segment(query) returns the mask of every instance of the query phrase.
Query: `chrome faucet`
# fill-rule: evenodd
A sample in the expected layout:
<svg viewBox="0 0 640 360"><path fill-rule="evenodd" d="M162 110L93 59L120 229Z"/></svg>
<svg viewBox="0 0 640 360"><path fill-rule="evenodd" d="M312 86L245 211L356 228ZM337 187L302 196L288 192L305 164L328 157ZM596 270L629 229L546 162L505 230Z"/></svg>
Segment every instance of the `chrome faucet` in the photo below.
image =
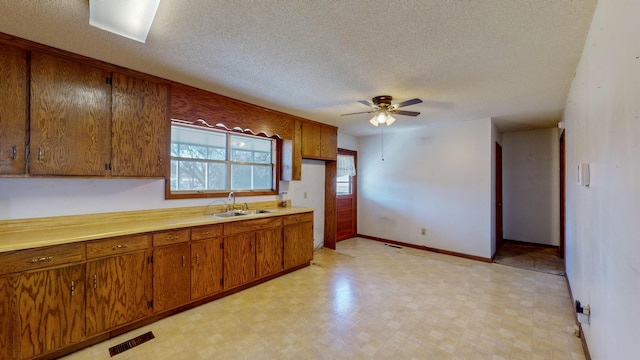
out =
<svg viewBox="0 0 640 360"><path fill-rule="evenodd" d="M230 192L228 196L228 200L231 200L233 198L232 212L233 210L235 213L236 207L236 199L234 191Z"/></svg>

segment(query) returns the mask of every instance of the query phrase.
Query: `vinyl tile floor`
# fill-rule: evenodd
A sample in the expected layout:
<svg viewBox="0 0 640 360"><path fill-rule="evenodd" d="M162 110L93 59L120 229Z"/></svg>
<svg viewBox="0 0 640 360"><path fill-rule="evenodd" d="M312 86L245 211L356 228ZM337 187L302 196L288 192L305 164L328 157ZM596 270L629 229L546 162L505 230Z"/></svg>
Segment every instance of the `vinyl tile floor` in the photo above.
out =
<svg viewBox="0 0 640 360"><path fill-rule="evenodd" d="M113 357L113 359L431 359L563 359L585 359L580 340L572 334L575 321L565 277L406 248L399 249L374 241L355 238L338 243L337 250L320 249L316 251L311 266L229 296L167 318L67 356L68 360L91 359L110 359L109 348L151 330L156 338Z"/></svg>

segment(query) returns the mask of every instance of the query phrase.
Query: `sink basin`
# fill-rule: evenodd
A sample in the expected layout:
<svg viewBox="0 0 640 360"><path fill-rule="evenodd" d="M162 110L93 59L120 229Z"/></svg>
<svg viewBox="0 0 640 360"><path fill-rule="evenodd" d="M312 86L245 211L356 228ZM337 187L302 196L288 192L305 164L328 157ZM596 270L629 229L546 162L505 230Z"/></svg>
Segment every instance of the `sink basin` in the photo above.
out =
<svg viewBox="0 0 640 360"><path fill-rule="evenodd" d="M229 212L216 213L212 214L213 216L218 217L225 218L239 216L243 216L248 215L247 213L235 211L227 211Z"/></svg>
<svg viewBox="0 0 640 360"><path fill-rule="evenodd" d="M253 210L248 210L241 212L244 214L258 214L271 213L275 212L272 210L257 209Z"/></svg>

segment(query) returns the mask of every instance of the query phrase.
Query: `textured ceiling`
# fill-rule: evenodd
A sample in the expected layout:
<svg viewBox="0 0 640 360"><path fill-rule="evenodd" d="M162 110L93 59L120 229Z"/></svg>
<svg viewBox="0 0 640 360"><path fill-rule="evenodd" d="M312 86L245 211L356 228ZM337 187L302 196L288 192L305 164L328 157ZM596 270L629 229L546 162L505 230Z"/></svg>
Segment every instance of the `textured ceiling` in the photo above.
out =
<svg viewBox="0 0 640 360"><path fill-rule="evenodd" d="M48 1L0 0L0 31L9 34L201 88L280 111L339 126L341 132L357 136L378 133L377 129L368 124L369 114L340 117L339 114L368 110L356 100L369 100L376 95L392 95L397 102L417 97L425 102L403 109L422 112L417 118L398 116L389 131L449 121L459 121L494 117L503 131L554 126L560 119L597 0L362 0L338 1L284 0L260 1L162 0L145 45L89 26L89 2L85 0L62 0Z"/></svg>

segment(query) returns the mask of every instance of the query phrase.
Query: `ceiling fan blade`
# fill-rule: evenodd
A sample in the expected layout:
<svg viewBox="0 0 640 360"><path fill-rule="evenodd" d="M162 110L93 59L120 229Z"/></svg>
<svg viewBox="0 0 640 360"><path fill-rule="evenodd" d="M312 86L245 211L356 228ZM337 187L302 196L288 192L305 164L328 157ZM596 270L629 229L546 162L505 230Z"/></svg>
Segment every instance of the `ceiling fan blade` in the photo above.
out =
<svg viewBox="0 0 640 360"><path fill-rule="evenodd" d="M340 116L354 115L357 114L374 113L377 111L374 110L373 111L357 112L353 113L341 114Z"/></svg>
<svg viewBox="0 0 640 360"><path fill-rule="evenodd" d="M412 116L414 117L420 114L420 112L410 111L400 110L396 110L391 112L394 114L401 115Z"/></svg>
<svg viewBox="0 0 640 360"><path fill-rule="evenodd" d="M373 104L368 101L364 100L359 100L358 102L364 105L369 107L373 107Z"/></svg>
<svg viewBox="0 0 640 360"><path fill-rule="evenodd" d="M422 100L417 98L412 99L408 100L402 102L395 105L396 108L399 108L411 105L422 103Z"/></svg>

